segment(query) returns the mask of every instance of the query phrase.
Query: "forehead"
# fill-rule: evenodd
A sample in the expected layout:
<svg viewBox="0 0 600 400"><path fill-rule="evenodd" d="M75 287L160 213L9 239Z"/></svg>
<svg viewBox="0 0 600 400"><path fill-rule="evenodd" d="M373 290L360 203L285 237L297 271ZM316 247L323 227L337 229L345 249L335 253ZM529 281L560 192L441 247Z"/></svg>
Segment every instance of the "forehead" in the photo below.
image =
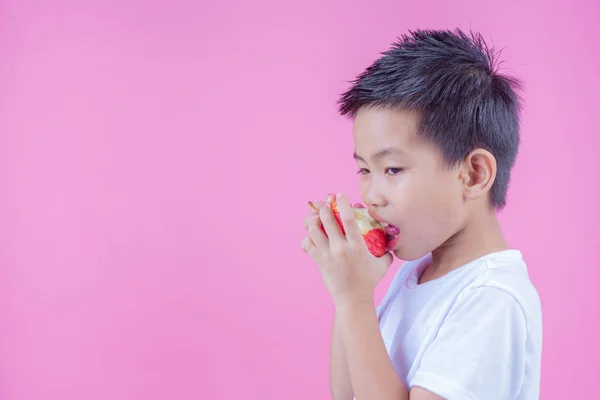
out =
<svg viewBox="0 0 600 400"><path fill-rule="evenodd" d="M396 110L392 110L377 108L364 108L359 111L354 121L353 132L355 143L356 153L362 157L368 157L384 148L396 148L405 153L409 153L416 149L424 144L422 139L417 135L418 121L418 117L415 112Z"/></svg>

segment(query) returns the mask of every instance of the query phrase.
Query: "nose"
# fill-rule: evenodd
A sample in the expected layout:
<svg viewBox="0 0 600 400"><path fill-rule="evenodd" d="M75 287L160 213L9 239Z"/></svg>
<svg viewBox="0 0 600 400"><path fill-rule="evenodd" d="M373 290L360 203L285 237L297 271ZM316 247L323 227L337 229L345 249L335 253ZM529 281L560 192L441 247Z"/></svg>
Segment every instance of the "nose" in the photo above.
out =
<svg viewBox="0 0 600 400"><path fill-rule="evenodd" d="M388 202L383 190L375 181L376 180L371 180L363 189L363 199L365 203L368 207L370 212L375 212L379 209L386 206Z"/></svg>

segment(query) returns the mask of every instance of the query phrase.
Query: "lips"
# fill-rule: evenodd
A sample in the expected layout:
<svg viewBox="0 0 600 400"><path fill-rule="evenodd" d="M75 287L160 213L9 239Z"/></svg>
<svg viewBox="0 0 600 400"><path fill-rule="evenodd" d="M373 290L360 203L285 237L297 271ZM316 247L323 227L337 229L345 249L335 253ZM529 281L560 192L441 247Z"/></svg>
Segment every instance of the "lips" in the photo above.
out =
<svg viewBox="0 0 600 400"><path fill-rule="evenodd" d="M389 223L374 213L370 214L373 218L379 221L384 228L387 236L387 250L393 250L397 244L400 238L400 229L394 225Z"/></svg>
<svg viewBox="0 0 600 400"><path fill-rule="evenodd" d="M386 233L391 236L396 236L400 233L399 228L393 225L389 225L389 223L385 228Z"/></svg>
<svg viewBox="0 0 600 400"><path fill-rule="evenodd" d="M387 235L387 239L388 243L387 246L388 250L393 250L397 244L400 238L400 232L399 228L393 225L389 224L388 224L386 225L385 226L385 231Z"/></svg>

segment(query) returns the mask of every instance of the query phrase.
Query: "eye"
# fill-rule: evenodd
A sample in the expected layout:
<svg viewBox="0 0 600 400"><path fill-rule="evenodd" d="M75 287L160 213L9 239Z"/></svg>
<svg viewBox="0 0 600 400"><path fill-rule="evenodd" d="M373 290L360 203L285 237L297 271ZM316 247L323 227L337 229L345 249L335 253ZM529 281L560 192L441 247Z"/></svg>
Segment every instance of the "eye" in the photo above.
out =
<svg viewBox="0 0 600 400"><path fill-rule="evenodd" d="M402 168L387 168L386 171L386 173L389 173L391 175L396 175L400 174L403 170Z"/></svg>
<svg viewBox="0 0 600 400"><path fill-rule="evenodd" d="M360 168L357 173L357 174L361 175L365 175L369 173L370 171L368 169L364 168Z"/></svg>

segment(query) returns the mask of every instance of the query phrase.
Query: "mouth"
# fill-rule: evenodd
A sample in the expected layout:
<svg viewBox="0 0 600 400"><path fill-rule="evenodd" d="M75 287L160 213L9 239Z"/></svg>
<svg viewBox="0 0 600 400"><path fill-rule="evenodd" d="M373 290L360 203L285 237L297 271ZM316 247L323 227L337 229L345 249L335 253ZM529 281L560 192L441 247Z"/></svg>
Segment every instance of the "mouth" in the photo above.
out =
<svg viewBox="0 0 600 400"><path fill-rule="evenodd" d="M374 219L379 222L384 229L387 239L387 249L392 252L397 245L399 241L400 237L400 229L396 226L388 222L384 219L375 213L369 212L369 215Z"/></svg>
<svg viewBox="0 0 600 400"><path fill-rule="evenodd" d="M391 224L385 222L381 222L384 227L386 233L388 244L387 246L388 250L393 250L397 244L400 238L400 232L399 228Z"/></svg>

